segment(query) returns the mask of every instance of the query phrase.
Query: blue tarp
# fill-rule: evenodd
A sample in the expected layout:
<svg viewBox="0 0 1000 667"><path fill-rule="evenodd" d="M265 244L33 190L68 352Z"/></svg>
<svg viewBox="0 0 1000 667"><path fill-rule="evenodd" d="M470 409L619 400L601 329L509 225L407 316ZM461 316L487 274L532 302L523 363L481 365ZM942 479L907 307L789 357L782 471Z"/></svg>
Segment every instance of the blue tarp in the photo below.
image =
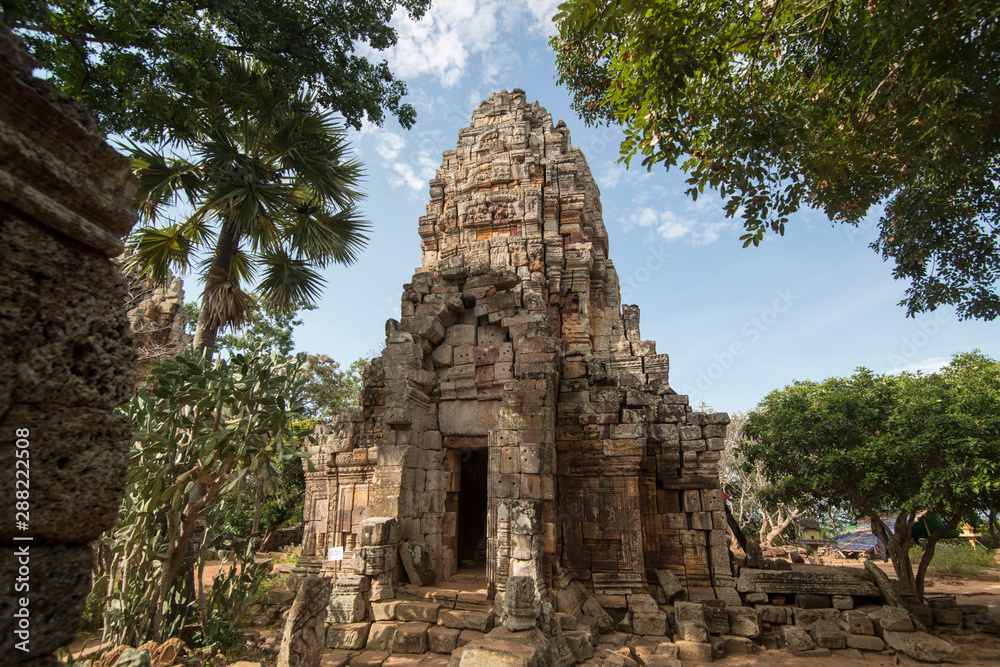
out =
<svg viewBox="0 0 1000 667"><path fill-rule="evenodd" d="M861 530L844 533L835 537L836 543L830 547L839 550L845 553L866 553L870 552L874 553L878 547L878 541L875 535L867 530Z"/></svg>

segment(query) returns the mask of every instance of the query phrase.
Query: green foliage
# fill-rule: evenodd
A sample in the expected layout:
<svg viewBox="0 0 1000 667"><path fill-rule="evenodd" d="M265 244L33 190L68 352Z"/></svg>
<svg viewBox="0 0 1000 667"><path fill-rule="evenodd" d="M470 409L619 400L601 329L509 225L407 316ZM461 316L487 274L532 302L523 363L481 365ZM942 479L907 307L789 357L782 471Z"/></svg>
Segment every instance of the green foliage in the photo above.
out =
<svg viewBox="0 0 1000 667"><path fill-rule="evenodd" d="M393 76L384 60L376 64L355 53L366 49L383 50L396 43L397 35L388 22L397 7L418 19L430 4L429 0L368 0L346 3L323 0L294 3L267 0L209 3L164 3L145 0L107 0L97 3L80 0L0 0L0 19L25 38L35 59L64 91L83 101L96 117L103 130L145 140L158 140L163 128L179 121L186 113L184 94L197 96L213 88L224 89L241 57L257 59L295 90L304 85L315 91L320 105L338 112L357 129L365 118L381 126L386 109L397 117L404 127L410 127L415 119L414 107L401 102L407 87Z"/></svg>
<svg viewBox="0 0 1000 667"><path fill-rule="evenodd" d="M221 564L230 566L214 577L210 592L203 596L204 621L195 638L196 642L204 647L210 647L222 652L228 652L243 643L244 637L238 626L256 599L263 572L254 564L256 541L247 540L241 545L237 544L234 550L232 563L224 558Z"/></svg>
<svg viewBox="0 0 1000 667"><path fill-rule="evenodd" d="M168 270L186 271L197 265L204 286L194 344L197 348L214 347L219 328L244 326L258 303L265 313L290 313L317 300L324 282L318 271L332 263L351 264L366 244L368 224L359 218L354 204L362 197L358 189L362 165L346 158L347 146L342 129L329 112L320 109L317 98L289 87L258 63L247 63L227 81L228 91L211 90L201 96L184 95L188 116L171 130L171 142L182 154L130 145L133 167L141 182L135 198L145 225L134 231L129 240L130 266L155 283L164 281ZM178 202L189 205L189 213L180 221L162 220L165 210ZM243 291L251 285L256 297Z"/></svg>
<svg viewBox="0 0 1000 667"><path fill-rule="evenodd" d="M215 360L189 350L175 359L160 362L151 367L151 387L141 388L123 410L132 422L134 436L126 492L114 531L103 539L112 556L107 571L104 641L134 645L150 639L160 640L173 635L196 610L206 633L222 632L208 623L208 614L223 614L253 597L246 579L248 563L252 562L252 545L243 544L233 578L216 582L228 600L202 598L197 610L191 609L194 596L187 573L198 571L212 550L236 546L228 535L213 534L211 527L250 479L261 479L271 491L278 485L278 467L291 459L298 461L306 455L296 449L301 433L294 430L294 421L301 413L302 357L292 359L253 352ZM207 523L209 529L199 545L198 532Z"/></svg>
<svg viewBox="0 0 1000 667"><path fill-rule="evenodd" d="M895 262L894 277L910 281L903 304L909 315L947 305L956 305L960 317L993 320L1000 312L1000 149L999 89L995 84L1000 53L1000 5L993 0L910 2L906 0L753 0L749 2L656 0L605 1L569 0L560 6L558 36L553 39L561 81L574 92L574 107L588 123L614 122L623 126L622 158L627 164L637 155L648 170L657 164L685 169L692 200L713 187L723 196L727 216L743 218L743 246L757 245L768 230L782 235L791 215L804 205L822 210L833 221L857 225L872 209L885 205L873 249Z"/></svg>
<svg viewBox="0 0 1000 667"><path fill-rule="evenodd" d="M304 391L304 400L311 415L317 419L324 419L359 406L359 400L362 383L361 375L368 361L364 359L358 359L351 364L346 372L340 370L339 363L325 355L308 355L306 368L307 378Z"/></svg>
<svg viewBox="0 0 1000 667"><path fill-rule="evenodd" d="M930 573L962 575L968 577L974 577L985 568L997 568L998 564L995 556L989 551L981 547L976 548L967 543L950 540L943 540L938 544L928 569ZM911 550L911 559L919 560L923 556L924 550L919 546L913 546Z"/></svg>
<svg viewBox="0 0 1000 667"><path fill-rule="evenodd" d="M958 354L940 373L929 375L878 376L863 368L848 378L832 378L822 382L799 382L769 394L749 416L739 448L748 466L760 464L769 483L761 494L772 501L806 504L822 508L851 506L890 536L889 550L901 580L910 581L922 596L923 579L936 542L968 513L996 507L1000 492L1000 364L977 352ZM946 525L932 533L914 580L908 556L914 522L925 510L942 517ZM891 528L879 518L879 513L890 510L899 514Z"/></svg>

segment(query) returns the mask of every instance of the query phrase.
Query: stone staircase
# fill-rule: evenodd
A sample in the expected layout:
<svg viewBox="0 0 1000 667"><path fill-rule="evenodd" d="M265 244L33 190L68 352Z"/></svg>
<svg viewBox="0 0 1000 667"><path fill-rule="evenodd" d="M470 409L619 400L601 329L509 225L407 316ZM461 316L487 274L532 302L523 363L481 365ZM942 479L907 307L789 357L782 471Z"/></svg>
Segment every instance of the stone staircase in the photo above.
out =
<svg viewBox="0 0 1000 667"><path fill-rule="evenodd" d="M371 622L330 624L327 629L326 645L334 651L325 658L325 665L379 665L435 667L447 665L452 652L468 644L482 640L494 625L493 601L487 598L485 585L476 581L449 581L437 586L400 585L395 588L395 600L371 602Z"/></svg>

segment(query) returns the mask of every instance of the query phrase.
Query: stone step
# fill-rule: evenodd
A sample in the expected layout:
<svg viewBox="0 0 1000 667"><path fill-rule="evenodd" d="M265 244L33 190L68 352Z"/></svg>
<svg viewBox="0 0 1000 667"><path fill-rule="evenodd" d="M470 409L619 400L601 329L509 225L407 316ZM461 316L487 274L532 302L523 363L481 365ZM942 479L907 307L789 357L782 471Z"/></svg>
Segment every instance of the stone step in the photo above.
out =
<svg viewBox="0 0 1000 667"><path fill-rule="evenodd" d="M396 599L405 602L422 602L439 604L441 609L450 609L483 612L490 612L493 608L493 601L487 598L485 590L472 591L439 587L422 587L410 585L396 586L395 593Z"/></svg>

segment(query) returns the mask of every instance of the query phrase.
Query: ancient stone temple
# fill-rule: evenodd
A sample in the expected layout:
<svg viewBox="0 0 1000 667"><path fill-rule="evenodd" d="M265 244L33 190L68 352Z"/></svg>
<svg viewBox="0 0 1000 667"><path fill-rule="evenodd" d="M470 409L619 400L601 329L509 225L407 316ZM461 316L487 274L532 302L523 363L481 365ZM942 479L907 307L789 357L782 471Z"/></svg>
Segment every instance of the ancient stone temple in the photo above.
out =
<svg viewBox="0 0 1000 667"><path fill-rule="evenodd" d="M669 386L669 358L640 336L638 307L621 304L598 189L582 152L571 144L567 128L518 90L494 94L477 109L431 183L427 214L418 221L423 263L403 290L400 319L387 321L385 350L366 370L360 408L319 429L311 450L315 472L308 472L302 569L361 584L372 600L391 596L392 585L419 568L408 561L423 553L423 579L446 581L462 569L483 562L491 596L529 579L533 591L518 595L521 615L533 617L558 581L577 580L604 601L660 595L655 572L672 572L691 599L723 599L722 587L735 595L717 469L729 416L694 412Z"/></svg>

